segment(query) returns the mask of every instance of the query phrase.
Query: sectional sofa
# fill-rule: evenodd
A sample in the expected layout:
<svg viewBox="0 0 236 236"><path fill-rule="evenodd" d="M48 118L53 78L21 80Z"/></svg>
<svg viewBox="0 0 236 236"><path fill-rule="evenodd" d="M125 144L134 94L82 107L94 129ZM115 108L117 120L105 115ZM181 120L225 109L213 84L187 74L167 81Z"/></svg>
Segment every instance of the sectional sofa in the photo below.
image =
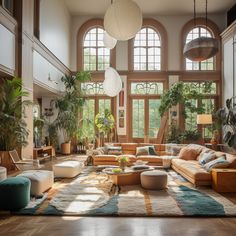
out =
<svg viewBox="0 0 236 236"><path fill-rule="evenodd" d="M122 155L128 156L130 160L130 165L131 165L138 160L148 161L148 165L155 166L162 166L163 159L171 155L172 157L175 153L176 157L171 159L171 166L176 172L180 174L196 186L208 185L212 185L212 177L211 172L207 171L199 162L200 157L205 153L212 152L210 153L215 153L216 157L224 156L229 163L228 168L232 169L236 169L236 156L227 153L221 152L216 152L210 149L200 145L196 144L192 144L185 146L174 145L168 144L148 144L140 143L142 144L134 143L117 143L112 145L116 147L121 147ZM114 155L103 153L101 154L98 149L98 153L93 156L94 165L119 165L116 159L119 155ZM156 155L141 155L137 156L136 153L138 147L149 146L151 145L155 147ZM180 156L182 148L189 149L195 155L191 154L186 157ZM170 154L170 149L172 151Z"/></svg>

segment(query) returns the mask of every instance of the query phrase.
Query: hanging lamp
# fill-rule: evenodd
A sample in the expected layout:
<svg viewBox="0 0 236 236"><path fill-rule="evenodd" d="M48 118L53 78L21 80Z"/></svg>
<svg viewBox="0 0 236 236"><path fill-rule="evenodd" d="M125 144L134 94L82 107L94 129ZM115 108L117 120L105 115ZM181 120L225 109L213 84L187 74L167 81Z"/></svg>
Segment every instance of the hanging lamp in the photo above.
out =
<svg viewBox="0 0 236 236"><path fill-rule="evenodd" d="M103 87L105 94L111 97L114 97L118 95L122 88L122 82L121 78L118 73L114 68L110 67L106 69L105 74L105 79L103 83Z"/></svg>
<svg viewBox="0 0 236 236"><path fill-rule="evenodd" d="M103 40L104 46L109 49L112 49L116 46L117 40L109 35L106 31L104 31Z"/></svg>
<svg viewBox="0 0 236 236"><path fill-rule="evenodd" d="M217 39L215 38L204 37L200 37L191 41L184 46L184 48L183 52L184 56L192 61L198 61L198 62L206 60L216 55L219 50L219 43ZM194 0L194 25L196 28L196 0ZM206 14L205 21L206 19L205 27L207 31L207 0L206 1Z"/></svg>
<svg viewBox="0 0 236 236"><path fill-rule="evenodd" d="M105 14L104 19L104 27L106 32L112 37L118 40L119 40L123 41L128 40L134 37L139 30L140 32L142 25L142 14L141 10L138 5L134 1L130 0L116 0L115 2L110 5Z"/></svg>

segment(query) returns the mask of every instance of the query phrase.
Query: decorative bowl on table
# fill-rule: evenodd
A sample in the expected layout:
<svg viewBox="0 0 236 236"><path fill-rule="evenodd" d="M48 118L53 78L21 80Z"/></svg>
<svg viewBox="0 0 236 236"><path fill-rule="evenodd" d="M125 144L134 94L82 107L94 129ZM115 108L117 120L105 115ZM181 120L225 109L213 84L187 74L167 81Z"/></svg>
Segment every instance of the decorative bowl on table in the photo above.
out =
<svg viewBox="0 0 236 236"><path fill-rule="evenodd" d="M137 160L134 164L134 166L142 165L146 165L148 162L147 161Z"/></svg>

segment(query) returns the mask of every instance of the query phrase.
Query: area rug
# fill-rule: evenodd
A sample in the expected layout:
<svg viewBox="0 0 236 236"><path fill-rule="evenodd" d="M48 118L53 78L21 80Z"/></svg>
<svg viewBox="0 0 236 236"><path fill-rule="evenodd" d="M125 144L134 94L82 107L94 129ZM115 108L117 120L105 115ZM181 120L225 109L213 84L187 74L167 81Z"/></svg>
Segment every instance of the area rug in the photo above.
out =
<svg viewBox="0 0 236 236"><path fill-rule="evenodd" d="M101 172L96 172L93 167L88 167L76 178L71 180L67 179L60 179L56 181L53 187L48 193L47 198L40 204L29 209L29 207L13 214L48 215L67 215L90 216L236 216L236 205L221 195L217 193L210 188L205 187L199 188L194 188L192 184L175 172L171 170L167 171L168 175L168 189L159 191L150 191L142 189L140 185L124 186L119 187L114 186L108 176Z"/></svg>

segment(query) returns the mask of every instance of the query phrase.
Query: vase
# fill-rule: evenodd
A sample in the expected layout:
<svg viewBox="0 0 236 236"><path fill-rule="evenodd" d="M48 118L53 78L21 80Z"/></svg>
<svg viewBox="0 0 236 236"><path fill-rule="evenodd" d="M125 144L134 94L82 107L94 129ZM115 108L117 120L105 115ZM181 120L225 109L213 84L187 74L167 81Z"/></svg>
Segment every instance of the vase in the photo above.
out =
<svg viewBox="0 0 236 236"><path fill-rule="evenodd" d="M124 162L119 162L119 166L122 171L124 171L126 166L126 163Z"/></svg>

